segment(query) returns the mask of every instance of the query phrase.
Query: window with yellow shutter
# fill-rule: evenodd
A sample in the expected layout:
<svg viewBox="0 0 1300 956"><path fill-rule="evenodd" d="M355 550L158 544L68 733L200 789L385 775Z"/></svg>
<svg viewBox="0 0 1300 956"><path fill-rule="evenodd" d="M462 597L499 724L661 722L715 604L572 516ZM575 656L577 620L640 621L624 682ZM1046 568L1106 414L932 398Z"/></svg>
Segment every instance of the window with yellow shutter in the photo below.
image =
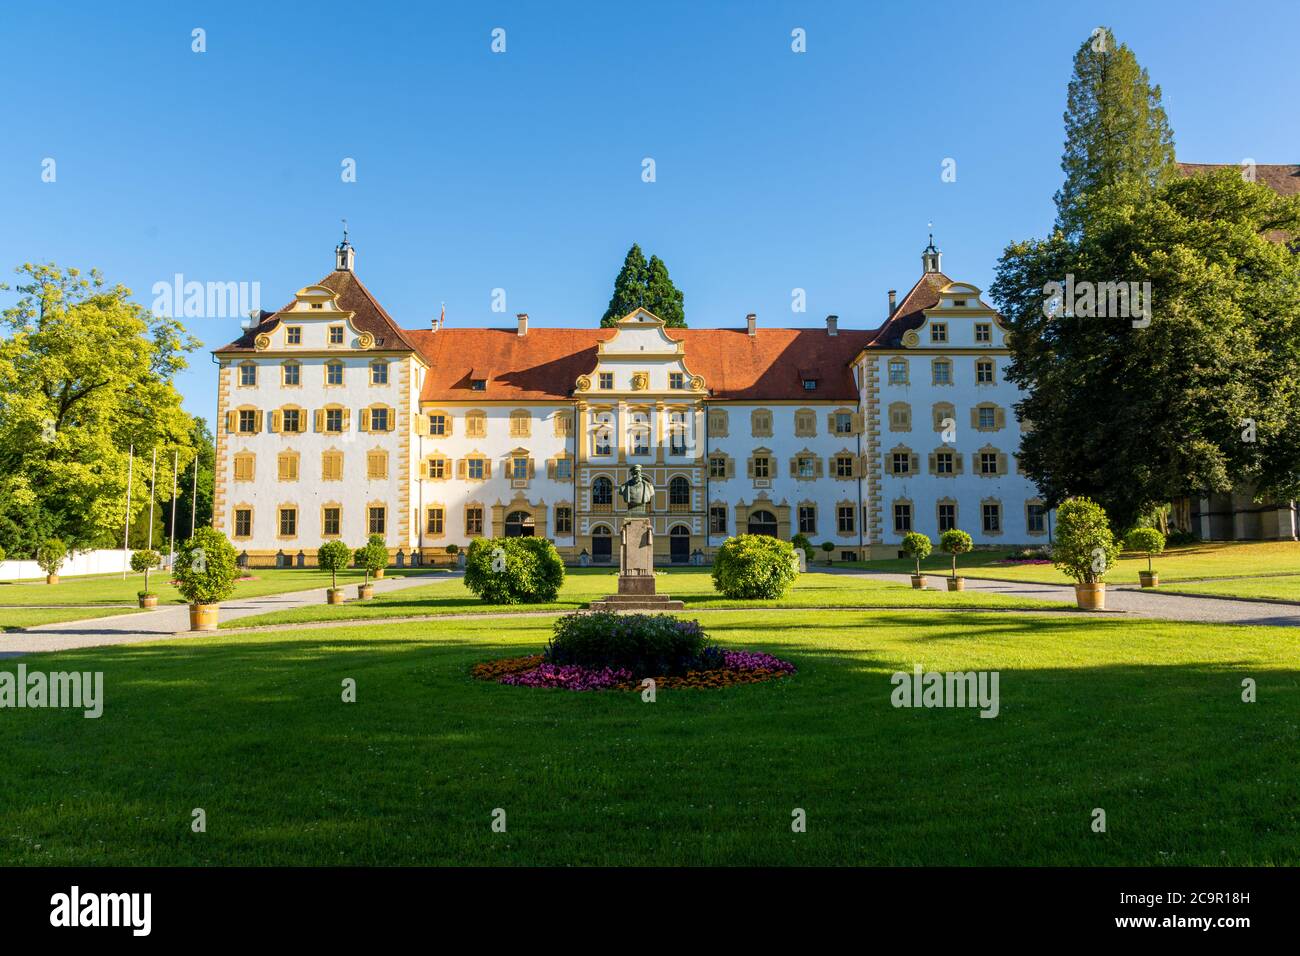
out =
<svg viewBox="0 0 1300 956"><path fill-rule="evenodd" d="M384 479L388 477L388 453L384 451L372 451L367 453L367 478L372 479Z"/></svg>

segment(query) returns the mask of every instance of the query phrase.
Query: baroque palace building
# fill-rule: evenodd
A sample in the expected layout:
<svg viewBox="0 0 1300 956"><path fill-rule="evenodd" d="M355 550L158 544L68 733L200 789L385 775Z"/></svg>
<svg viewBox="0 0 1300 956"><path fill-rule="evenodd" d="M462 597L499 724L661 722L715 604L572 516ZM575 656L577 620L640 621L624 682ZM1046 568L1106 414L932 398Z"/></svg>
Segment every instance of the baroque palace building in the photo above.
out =
<svg viewBox="0 0 1300 956"><path fill-rule="evenodd" d="M214 525L229 536L250 564L313 563L319 544L336 537L358 546L370 532L383 535L398 564L447 561L447 548L484 536L549 536L568 561L613 562L623 506L615 490L638 463L656 487L654 518L656 559L663 563L707 560L727 536L750 532L831 543L835 560L897 555L901 535L915 529L933 537L954 526L969 532L978 546L1046 543L1051 518L1014 464L1021 429L1011 409L1020 392L1002 377L1008 356L1001 319L974 287L945 277L934 242L923 252L923 275L900 301L890 291L888 316L875 331L845 329L830 315L824 328L767 329L751 313L744 328L672 329L641 308L610 328L530 328L526 313L510 328L401 329L356 276L354 249L345 241L336 248L336 269L215 353L219 369Z"/></svg>

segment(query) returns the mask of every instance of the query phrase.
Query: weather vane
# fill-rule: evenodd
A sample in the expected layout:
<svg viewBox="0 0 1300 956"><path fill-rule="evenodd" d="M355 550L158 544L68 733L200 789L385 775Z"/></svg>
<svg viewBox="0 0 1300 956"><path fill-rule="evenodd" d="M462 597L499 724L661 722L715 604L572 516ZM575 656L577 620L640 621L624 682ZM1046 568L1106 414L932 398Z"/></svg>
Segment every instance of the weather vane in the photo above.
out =
<svg viewBox="0 0 1300 956"><path fill-rule="evenodd" d="M348 242L348 234L347 219L343 218L341 221L343 225L343 243L345 246Z"/></svg>

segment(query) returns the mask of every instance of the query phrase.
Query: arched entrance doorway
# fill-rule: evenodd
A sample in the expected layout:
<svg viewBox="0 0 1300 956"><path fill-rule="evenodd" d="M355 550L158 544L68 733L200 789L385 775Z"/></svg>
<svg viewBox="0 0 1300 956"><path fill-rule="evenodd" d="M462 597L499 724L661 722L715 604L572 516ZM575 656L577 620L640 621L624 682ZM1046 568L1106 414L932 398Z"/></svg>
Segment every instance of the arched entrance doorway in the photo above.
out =
<svg viewBox="0 0 1300 956"><path fill-rule="evenodd" d="M749 534L762 535L777 537L777 521L775 516L772 512L764 510L757 510L749 514L747 530Z"/></svg>
<svg viewBox="0 0 1300 956"><path fill-rule="evenodd" d="M517 537L531 537L535 535L535 526L533 516L523 511L514 511L508 513L505 520L505 534L506 538Z"/></svg>
<svg viewBox="0 0 1300 956"><path fill-rule="evenodd" d="M670 549L670 559L672 563L688 563L690 556L690 531L685 525L676 525L669 531Z"/></svg>
<svg viewBox="0 0 1300 956"><path fill-rule="evenodd" d="M591 543L592 547L592 563L610 563L612 558L612 533L610 527L603 525L598 525L592 529Z"/></svg>

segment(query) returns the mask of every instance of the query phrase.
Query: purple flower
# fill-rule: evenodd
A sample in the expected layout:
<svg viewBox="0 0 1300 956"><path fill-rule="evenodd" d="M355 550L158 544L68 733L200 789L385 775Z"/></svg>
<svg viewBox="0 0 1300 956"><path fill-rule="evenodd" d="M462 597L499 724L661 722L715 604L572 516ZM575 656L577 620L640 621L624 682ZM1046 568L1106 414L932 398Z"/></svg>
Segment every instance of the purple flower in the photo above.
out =
<svg viewBox="0 0 1300 956"><path fill-rule="evenodd" d="M623 669L599 668L586 668L579 665L560 665L543 663L535 669L515 674L506 675L501 678L500 683L519 686L555 688L579 691L609 689L631 681L633 677L631 672Z"/></svg>
<svg viewBox="0 0 1300 956"><path fill-rule="evenodd" d="M794 673L796 669L794 665L766 653L746 650L736 651L725 650L723 653L724 667L740 670L773 670L788 673Z"/></svg>

